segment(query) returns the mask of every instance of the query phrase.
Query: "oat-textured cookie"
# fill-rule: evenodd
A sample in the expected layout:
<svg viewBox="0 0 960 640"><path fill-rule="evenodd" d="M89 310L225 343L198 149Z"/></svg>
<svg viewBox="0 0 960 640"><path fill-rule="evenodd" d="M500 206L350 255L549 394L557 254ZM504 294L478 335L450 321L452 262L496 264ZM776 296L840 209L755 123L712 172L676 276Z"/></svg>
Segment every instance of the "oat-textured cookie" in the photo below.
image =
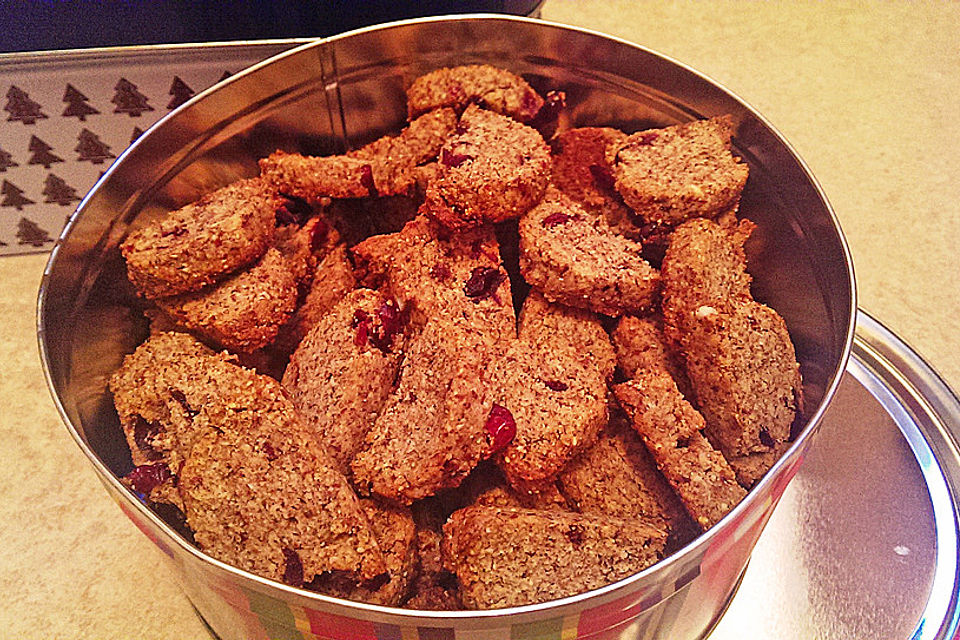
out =
<svg viewBox="0 0 960 640"><path fill-rule="evenodd" d="M515 424L515 436L496 458L511 486L522 493L537 493L554 482L561 469L578 453L594 443L599 431L607 423L606 383L598 368L581 362L574 351L559 347L553 351L539 350L518 339L504 356L492 364L490 393L492 402L491 419L506 411Z"/></svg>
<svg viewBox="0 0 960 640"><path fill-rule="evenodd" d="M801 377L793 346L783 320L773 309L751 300L701 307L690 330L682 336L683 350L687 371L701 411L707 420L707 433L730 458L772 450L789 438L792 423L802 406Z"/></svg>
<svg viewBox="0 0 960 640"><path fill-rule="evenodd" d="M369 523L345 478L334 468L317 442L301 427L293 407L284 400L277 382L263 389L256 384L238 391L243 395L266 391L274 407L256 406L237 413L244 427L207 432L195 443L180 474L180 489L186 508L187 520L201 549L223 562L299 587L327 571L351 573L357 582L372 580L387 569Z"/></svg>
<svg viewBox="0 0 960 640"><path fill-rule="evenodd" d="M280 328L274 346L283 355L291 354L310 330L338 302L356 287L356 281L346 247L341 245L328 253L314 270L311 279L310 286L299 305L294 311L287 323Z"/></svg>
<svg viewBox="0 0 960 640"><path fill-rule="evenodd" d="M261 348L273 341L282 325L287 322L296 305L297 295L297 282L282 254L272 247L256 264L202 290L156 300L157 306L179 324L230 350L248 353Z"/></svg>
<svg viewBox="0 0 960 640"><path fill-rule="evenodd" d="M322 445L341 471L346 472L392 390L402 356L405 322L399 309L393 301L370 289L357 289L350 293L327 313L307 335L291 357L283 376L283 387L307 426Z"/></svg>
<svg viewBox="0 0 960 640"><path fill-rule="evenodd" d="M748 167L731 154L731 138L734 126L730 116L706 119L665 128L637 132L609 148L608 155L613 166L617 189L627 203L647 224L672 226L694 217L713 217L737 204L748 177Z"/></svg>
<svg viewBox="0 0 960 640"><path fill-rule="evenodd" d="M669 348L664 335L662 317L658 314L652 314L641 317L629 315L621 317L611 336L616 352L617 363L626 378L633 378L640 372L646 370L665 370L674 378L681 392L688 400L693 398L682 360Z"/></svg>
<svg viewBox="0 0 960 640"><path fill-rule="evenodd" d="M644 260L640 244L614 234L602 219L589 215L566 195L550 187L540 204L523 216L520 221L520 266L524 279L551 301L612 316L643 312L654 303L660 287L659 273Z"/></svg>
<svg viewBox="0 0 960 640"><path fill-rule="evenodd" d="M743 245L753 227L748 221L741 221L736 228L726 229L711 221L693 220L682 225L674 232L663 262L665 334L682 356L699 407L707 421L707 432L729 459L770 450L789 438L791 425L802 404L801 378L795 352L783 319L773 310L752 299Z"/></svg>
<svg viewBox="0 0 960 640"><path fill-rule="evenodd" d="M377 195L373 174L372 161L344 156L309 156L281 151L277 151L266 158L260 159L259 164L262 178L280 193L301 199L311 204L323 204L325 198L358 198Z"/></svg>
<svg viewBox="0 0 960 640"><path fill-rule="evenodd" d="M676 549L693 539L700 531L699 526L694 523L676 494L656 466L637 433L631 429L627 418L618 410L612 414L609 425L601 434L597 442L566 466L558 478L558 486L569 504L577 511L626 519L641 518L652 526L665 529L668 533L667 550Z"/></svg>
<svg viewBox="0 0 960 640"><path fill-rule="evenodd" d="M641 240L642 230L634 221L630 210L622 201L614 186L613 168L607 156L608 147L622 142L628 135L616 129L605 127L584 127L570 129L555 136L550 142L553 152L552 183L587 211L604 217L611 229L619 234L634 240Z"/></svg>
<svg viewBox="0 0 960 640"><path fill-rule="evenodd" d="M413 118L425 112L442 107L449 107L462 111L469 103L476 103L485 108L511 117L521 122L527 122L535 117L543 104L543 99L520 77L508 71L488 65L470 65L438 69L417 78L407 90L409 118Z"/></svg>
<svg viewBox="0 0 960 640"><path fill-rule="evenodd" d="M664 532L635 521L562 512L549 512L474 506L455 512L444 526L444 559L457 575L463 604L470 609L490 609L542 602L576 594L608 584L644 569L660 558L665 540Z"/></svg>
<svg viewBox="0 0 960 640"><path fill-rule="evenodd" d="M353 252L361 282L368 286L382 289L410 313L414 325L422 326L435 317L468 330L495 351L502 350L516 335L516 325L509 279L501 263L498 243L493 230L488 227L452 234L424 216L419 216L397 233L372 237L354 247Z"/></svg>
<svg viewBox="0 0 960 640"><path fill-rule="evenodd" d="M110 379L109 386L114 398L114 403L135 465L162 463L177 471L193 438L193 425L172 389L170 380L177 378L185 367L195 366L206 358L216 358L215 353L188 334L172 332L158 332L125 357L122 365Z"/></svg>
<svg viewBox="0 0 960 640"><path fill-rule="evenodd" d="M630 381L614 387L617 398L661 471L677 493L691 515L704 530L714 525L747 494L737 483L735 474L721 454L713 448L701 432L704 427L703 417L683 398L672 378L665 371L646 371Z"/></svg>
<svg viewBox="0 0 960 640"><path fill-rule="evenodd" d="M255 261L263 255L273 241L276 210L285 200L258 178L237 181L205 196L130 234L120 247L127 266L128 277L140 293L149 299L198 290Z"/></svg>
<svg viewBox="0 0 960 640"><path fill-rule="evenodd" d="M387 573L367 582L358 585L349 574L333 573L318 576L305 588L344 599L388 606L398 606L410 589L417 563L417 531L410 509L364 498L360 502L369 521L385 561Z"/></svg>
<svg viewBox="0 0 960 640"><path fill-rule="evenodd" d="M351 465L355 484L362 493L375 493L390 500L406 504L458 485L480 461L490 455L492 438L484 429L487 403L486 371L490 366L490 350L478 336L443 318L436 318L412 338L400 370L398 387L390 397L366 438L362 449Z"/></svg>
<svg viewBox="0 0 960 640"><path fill-rule="evenodd" d="M502 115L472 106L463 113L457 127L458 134L445 144L441 152L439 176L428 183L422 211L432 216L451 229L469 228L487 222L499 222L520 216L539 201L549 180L551 162L549 149L538 131Z"/></svg>
<svg viewBox="0 0 960 640"><path fill-rule="evenodd" d="M371 161L374 183L377 193L382 196L403 195L411 195L417 179L415 168L437 158L443 145L454 132L457 125L457 115L451 108L441 108L424 114L414 120L397 136L385 136L361 148L347 154L350 157Z"/></svg>
<svg viewBox="0 0 960 640"><path fill-rule="evenodd" d="M598 316L590 311L550 302L534 289L525 299L518 321L518 332L520 339L532 344L543 350L552 350L558 344L568 347L575 352L581 361L597 367L605 380L610 380L613 376L616 365L616 355L611 341Z"/></svg>

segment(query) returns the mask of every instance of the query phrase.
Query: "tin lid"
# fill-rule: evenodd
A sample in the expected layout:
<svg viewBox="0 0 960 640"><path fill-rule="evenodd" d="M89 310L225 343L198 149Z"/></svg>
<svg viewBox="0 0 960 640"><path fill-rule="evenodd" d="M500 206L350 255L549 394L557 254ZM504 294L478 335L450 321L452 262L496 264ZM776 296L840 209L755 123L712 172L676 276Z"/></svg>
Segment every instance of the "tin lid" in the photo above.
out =
<svg viewBox="0 0 960 640"><path fill-rule="evenodd" d="M710 639L769 638L791 639L828 638L832 640L875 638L923 640L960 638L958 516L960 504L960 400L911 348L871 317L860 310L852 355L841 383L804 462L759 541L738 592Z"/></svg>

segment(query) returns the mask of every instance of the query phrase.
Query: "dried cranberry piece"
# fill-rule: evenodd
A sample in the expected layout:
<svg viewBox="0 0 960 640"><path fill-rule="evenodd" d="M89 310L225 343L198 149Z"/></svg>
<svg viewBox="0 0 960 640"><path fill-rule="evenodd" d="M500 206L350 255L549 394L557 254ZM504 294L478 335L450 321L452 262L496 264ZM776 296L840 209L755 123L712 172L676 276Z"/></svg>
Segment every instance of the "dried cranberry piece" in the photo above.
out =
<svg viewBox="0 0 960 640"><path fill-rule="evenodd" d="M192 408L187 401L184 393L178 389L171 390L171 396L182 408L187 415L191 420L200 412Z"/></svg>
<svg viewBox="0 0 960 640"><path fill-rule="evenodd" d="M534 117L530 122L530 126L539 131L545 139L552 137L556 130L558 123L559 117L566 105L566 99L565 92L553 90L548 92L541 107Z"/></svg>
<svg viewBox="0 0 960 640"><path fill-rule="evenodd" d="M593 164L589 166L589 170L597 186L608 191L615 191L615 178L610 168L604 165Z"/></svg>
<svg viewBox="0 0 960 640"><path fill-rule="evenodd" d="M310 232L310 241L311 251L316 253L321 251L326 240L329 229L329 226L323 219L317 218L315 223Z"/></svg>
<svg viewBox="0 0 960 640"><path fill-rule="evenodd" d="M558 380L547 380L543 382L547 387L554 391L564 391L568 389L568 385Z"/></svg>
<svg viewBox="0 0 960 640"><path fill-rule="evenodd" d="M441 150L440 163L448 167L456 168L466 162L475 159L471 155L452 152L445 148Z"/></svg>
<svg viewBox="0 0 960 640"><path fill-rule="evenodd" d="M367 342L372 321L368 314L361 310L356 310L353 319L353 325L356 329L354 340L354 344L358 346L364 346Z"/></svg>
<svg viewBox="0 0 960 640"><path fill-rule="evenodd" d="M369 164L365 164L361 168L360 182L362 186L368 190L369 195L375 197L379 195L375 184L372 168Z"/></svg>
<svg viewBox="0 0 960 640"><path fill-rule="evenodd" d="M142 453L150 460L157 460L161 458L162 454L152 447L152 440L158 436L162 431L161 425L157 423L148 421L140 415L135 415L133 433L135 443Z"/></svg>
<svg viewBox="0 0 960 640"><path fill-rule="evenodd" d="M637 143L641 146L647 146L652 144L659 138L659 134L655 132L647 132L641 134Z"/></svg>
<svg viewBox="0 0 960 640"><path fill-rule="evenodd" d="M379 328L371 332L370 340L373 345L385 352L389 350L394 336L403 330L404 318L396 303L391 300L387 300L377 309L377 314L380 324Z"/></svg>
<svg viewBox="0 0 960 640"><path fill-rule="evenodd" d="M452 277L452 273L449 268L445 263L440 262L433 266L430 272L432 276L440 282L444 282Z"/></svg>
<svg viewBox="0 0 960 640"><path fill-rule="evenodd" d="M142 494L147 495L154 489L168 480L172 479L173 475L167 465L163 463L158 464L140 465L134 468L126 477L135 491Z"/></svg>
<svg viewBox="0 0 960 640"><path fill-rule="evenodd" d="M583 528L579 525L573 524L568 526L567 530L564 531L564 534L567 538L574 546L578 547L584 542L584 533Z"/></svg>
<svg viewBox="0 0 960 640"><path fill-rule="evenodd" d="M776 447L776 442L774 438L770 435L769 431L765 428L761 428L759 431L759 439L762 444L767 447L772 448Z"/></svg>
<svg viewBox="0 0 960 640"><path fill-rule="evenodd" d="M506 408L498 404L494 404L492 407L485 423L485 428L490 438L490 455L494 454L506 447L514 438L516 434L516 422L510 411Z"/></svg>
<svg viewBox="0 0 960 640"><path fill-rule="evenodd" d="M551 228L569 222L577 217L574 215L568 214L561 212L555 212L545 217L541 222L541 225L546 228Z"/></svg>
<svg viewBox="0 0 960 640"><path fill-rule="evenodd" d="M261 447L265 456L270 461L276 460L279 456L279 454L269 441L264 441Z"/></svg>
<svg viewBox="0 0 960 640"><path fill-rule="evenodd" d="M288 548L284 547L282 550L285 565L284 569L283 580L286 584L297 587L301 587L304 583L303 568L301 559L298 553Z"/></svg>
<svg viewBox="0 0 960 640"><path fill-rule="evenodd" d="M489 297L494 297L499 286L505 280L506 276L497 269L489 267L475 267L464 286L464 293L475 302L482 300Z"/></svg>

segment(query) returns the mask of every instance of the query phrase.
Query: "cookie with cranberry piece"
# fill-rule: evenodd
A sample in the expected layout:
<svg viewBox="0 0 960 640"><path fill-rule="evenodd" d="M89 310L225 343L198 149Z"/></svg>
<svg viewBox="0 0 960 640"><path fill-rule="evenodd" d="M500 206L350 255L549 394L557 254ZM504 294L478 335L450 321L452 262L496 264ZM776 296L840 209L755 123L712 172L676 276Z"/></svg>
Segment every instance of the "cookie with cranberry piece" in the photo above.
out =
<svg viewBox="0 0 960 640"><path fill-rule="evenodd" d="M419 327L436 318L458 325L479 338L489 349L500 350L516 336L516 323L509 280L501 261L498 242L494 230L487 226L452 235L442 227L424 216L419 216L397 233L371 237L352 249L359 279L366 286L381 289L396 300L404 310L408 310L413 324Z"/></svg>
<svg viewBox="0 0 960 640"><path fill-rule="evenodd" d="M444 526L444 562L456 573L463 603L469 609L492 609L537 603L573 595L601 587L638 572L660 560L665 540L664 531L636 521L564 512L550 512L482 506L473 506L454 512Z"/></svg>
<svg viewBox="0 0 960 640"><path fill-rule="evenodd" d="M553 350L558 343L575 352L583 363L595 366L606 380L612 379L616 366L616 353L598 315L585 309L579 309L556 303L552 303L535 290L531 290L524 302L518 319L518 333L520 339L532 344L543 350Z"/></svg>
<svg viewBox="0 0 960 640"><path fill-rule="evenodd" d="M743 245L753 227L749 221L742 221L732 230L710 221L694 220L681 225L674 233L663 262L665 334L681 355L698 405L707 421L707 433L729 459L771 450L789 438L791 426L802 405L802 382L794 348L783 320L775 311L752 298Z"/></svg>
<svg viewBox="0 0 960 640"><path fill-rule="evenodd" d="M435 70L417 78L407 90L408 115L412 119L425 112L442 107L448 107L461 111L472 103L522 122L530 121L536 116L544 103L543 99L524 79L509 71L488 65L469 65Z"/></svg>
<svg viewBox="0 0 960 640"><path fill-rule="evenodd" d="M340 155L336 156L308 156L279 150L260 160L259 164L262 178L276 190L314 205L325 204L326 198L358 198L377 195L373 174L372 161Z"/></svg>
<svg viewBox="0 0 960 640"><path fill-rule="evenodd" d="M415 168L437 159L441 148L455 131L457 124L457 115L451 108L441 108L426 113L416 118L399 134L394 136L388 135L347 154L348 157L371 161L373 180L377 193L382 196L403 195L411 195L414 189L417 177Z"/></svg>
<svg viewBox="0 0 960 640"><path fill-rule="evenodd" d="M428 183L421 211L433 217L449 228L455 230L516 218L531 208L540 200L549 179L551 162L549 149L539 132L514 120L472 105L464 111L457 126L457 134L446 143L441 151L439 176Z"/></svg>
<svg viewBox="0 0 960 640"><path fill-rule="evenodd" d="M284 398L278 383L261 375L262 380L240 381L222 401L233 414L233 423L221 432L211 428L194 445L180 473L180 490L185 504L187 521L201 550L220 561L293 586L302 586L327 572L349 573L358 584L375 579L388 569L368 519L345 478L335 468L317 441L303 428L292 405Z"/></svg>
<svg viewBox="0 0 960 640"><path fill-rule="evenodd" d="M688 512L704 530L714 525L735 506L747 494L737 482L734 472L719 451L715 450L701 432L705 426L703 417L683 398L672 378L664 371L647 370L632 380L613 387L617 398L659 468L683 502Z"/></svg>
<svg viewBox="0 0 960 640"><path fill-rule="evenodd" d="M557 346L553 351L539 350L528 343L517 340L504 356L493 363L490 376L491 419L497 409L508 412L515 424L515 436L496 457L510 485L520 493L538 493L554 482L563 467L581 451L591 446L608 419L606 399L607 391L605 380L597 366L583 363L574 351Z"/></svg>
<svg viewBox="0 0 960 640"><path fill-rule="evenodd" d="M609 147L608 156L613 168L616 188L628 206L648 224L674 226L693 217L713 217L737 204L748 177L748 166L731 154L731 139L734 129L733 120L728 116L690 122L665 128L638 132Z"/></svg>
<svg viewBox="0 0 960 640"><path fill-rule="evenodd" d="M330 573L319 576L304 587L314 591L349 600L389 606L398 606L410 589L417 566L417 531L410 509L368 499L361 499L360 501L384 557L387 573L365 583L357 584L350 574Z"/></svg>
<svg viewBox="0 0 960 640"><path fill-rule="evenodd" d="M374 493L390 500L406 504L458 485L480 461L491 455L495 439L485 429L487 414L487 371L491 365L490 348L481 336L444 317L439 317L427 323L420 333L412 337L400 370L398 385L367 435L362 449L352 462L354 484L362 494Z"/></svg>
<svg viewBox="0 0 960 640"><path fill-rule="evenodd" d="M590 215L566 195L551 186L538 206L522 216L519 224L520 242L520 268L525 280L542 293L547 300L612 316L642 312L653 305L659 292L660 274L644 260L640 244L613 233L603 219Z"/></svg>
<svg viewBox="0 0 960 640"><path fill-rule="evenodd" d="M132 353L126 356L120 368L110 377L109 386L134 465L162 463L175 471L179 469L194 437L195 429L192 419L192 411L185 408L185 398L176 392L176 382L192 367L196 367L220 357L189 334L174 332L159 332L152 335Z"/></svg>
<svg viewBox="0 0 960 640"><path fill-rule="evenodd" d="M250 353L271 343L277 335L281 326L286 323L295 308L298 294L298 282L288 263L277 249L271 247L256 264L200 291L157 299L157 306L180 325L217 344L232 351Z"/></svg>
<svg viewBox="0 0 960 640"><path fill-rule="evenodd" d="M356 289L341 300L310 330L291 357L283 376L283 388L312 434L322 445L341 471L346 472L390 394L402 358L405 322L395 302L370 289Z"/></svg>
<svg viewBox="0 0 960 640"><path fill-rule="evenodd" d="M140 294L150 299L198 290L258 260L271 245L274 237L275 211L286 201L258 177L238 181L217 190L132 232L121 244L120 249L126 263L128 277Z"/></svg>
<svg viewBox="0 0 960 640"><path fill-rule="evenodd" d="M634 240L641 240L642 229L634 222L630 211L614 188L613 168L607 157L607 147L623 141L628 135L616 129L605 127L581 127L567 130L557 135L550 142L553 153L551 181L558 189L568 195L588 212L604 217L611 229L617 233Z"/></svg>

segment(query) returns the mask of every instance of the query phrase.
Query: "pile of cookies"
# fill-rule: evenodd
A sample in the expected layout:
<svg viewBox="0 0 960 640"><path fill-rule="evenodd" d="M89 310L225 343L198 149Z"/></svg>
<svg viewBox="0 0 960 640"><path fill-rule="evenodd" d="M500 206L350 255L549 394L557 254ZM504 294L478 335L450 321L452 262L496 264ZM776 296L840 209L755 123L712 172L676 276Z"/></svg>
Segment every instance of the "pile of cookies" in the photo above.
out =
<svg viewBox="0 0 960 640"><path fill-rule="evenodd" d="M542 602L602 586L647 568L715 524L738 503L785 449L802 402L799 366L783 319L752 297L744 247L754 225L737 214L749 168L731 153L732 120L722 117L632 133L604 127L558 128L565 95L557 90L543 98L516 74L484 65L439 69L411 82L407 127L340 156L314 157L279 151L260 161L260 175L235 182L130 233L121 248L130 281L148 305L151 333L113 376L109 384L134 466L123 482L151 505L180 521L201 550L232 565L284 583L352 600L421 609L486 609Z"/></svg>

